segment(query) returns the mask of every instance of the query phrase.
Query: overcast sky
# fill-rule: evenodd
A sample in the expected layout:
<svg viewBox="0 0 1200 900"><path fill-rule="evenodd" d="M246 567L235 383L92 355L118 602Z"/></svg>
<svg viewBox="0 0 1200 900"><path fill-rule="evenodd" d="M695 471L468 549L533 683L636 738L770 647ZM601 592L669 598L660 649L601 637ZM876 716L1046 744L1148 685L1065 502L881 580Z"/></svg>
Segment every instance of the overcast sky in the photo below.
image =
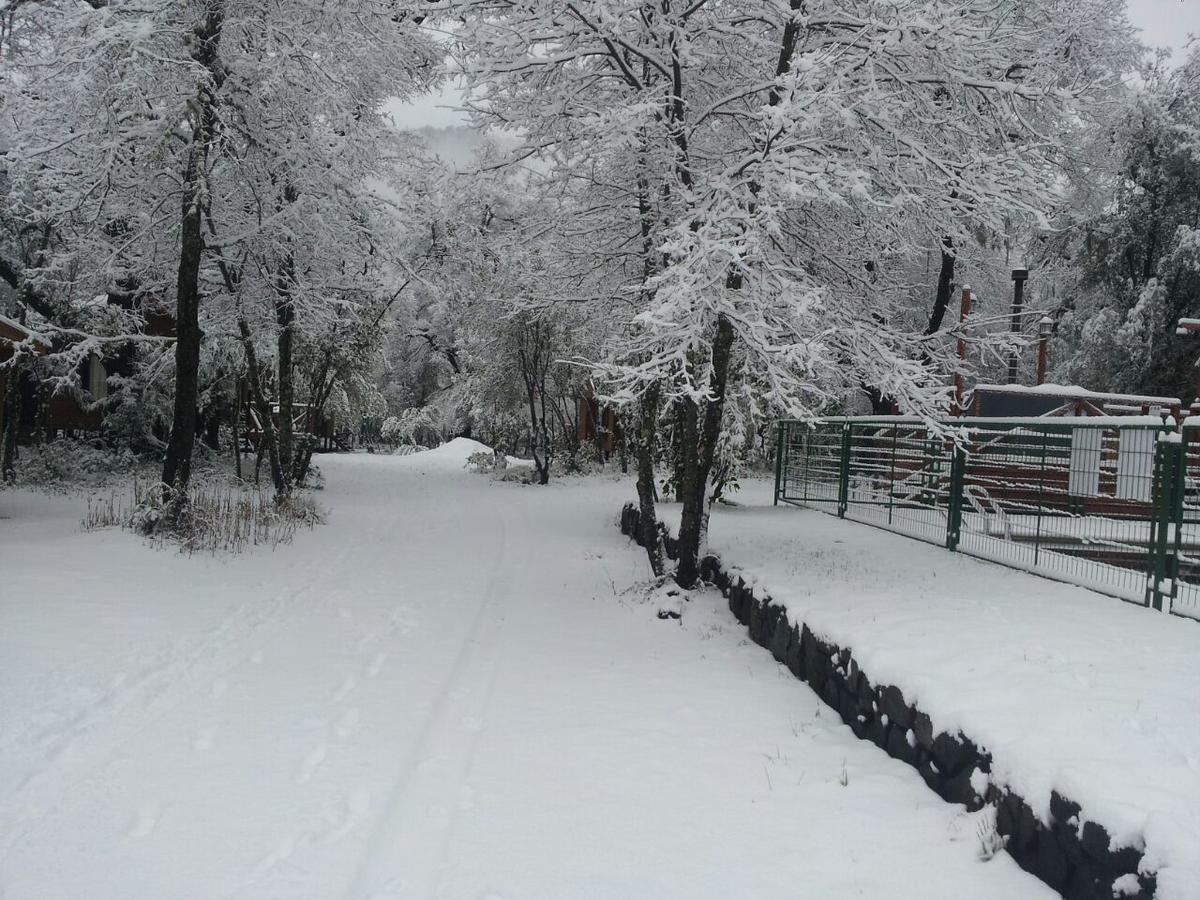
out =
<svg viewBox="0 0 1200 900"><path fill-rule="evenodd" d="M1131 21L1142 30L1144 42L1152 45L1168 47L1174 51L1177 60L1182 57L1181 51L1191 34L1200 35L1200 0L1127 0ZM442 128L466 123L465 116L452 108L458 101L460 92L451 88L439 94L421 98L412 104L393 104L390 109L398 125L403 128L419 128L423 127Z"/></svg>

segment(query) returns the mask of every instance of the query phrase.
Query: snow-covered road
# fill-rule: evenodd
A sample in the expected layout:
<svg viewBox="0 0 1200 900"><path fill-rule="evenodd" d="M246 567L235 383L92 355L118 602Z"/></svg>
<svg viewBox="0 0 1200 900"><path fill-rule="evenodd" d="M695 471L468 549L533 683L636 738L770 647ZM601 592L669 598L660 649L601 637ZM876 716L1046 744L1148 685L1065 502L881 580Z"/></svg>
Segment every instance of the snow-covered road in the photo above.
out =
<svg viewBox="0 0 1200 900"><path fill-rule="evenodd" d="M794 897L1033 898L1053 895L1003 856L979 859L978 819L940 801L912 770L856 739L817 698L746 638L715 594L691 603L682 623L661 621L631 586L647 575L643 556L612 525L630 484L593 478L539 488L494 483L463 471L453 454L323 457L329 522L282 548L217 559L155 551L123 532L80 533L80 499L0 493L0 896L10 900L172 900L176 898L472 898L667 898Z"/></svg>

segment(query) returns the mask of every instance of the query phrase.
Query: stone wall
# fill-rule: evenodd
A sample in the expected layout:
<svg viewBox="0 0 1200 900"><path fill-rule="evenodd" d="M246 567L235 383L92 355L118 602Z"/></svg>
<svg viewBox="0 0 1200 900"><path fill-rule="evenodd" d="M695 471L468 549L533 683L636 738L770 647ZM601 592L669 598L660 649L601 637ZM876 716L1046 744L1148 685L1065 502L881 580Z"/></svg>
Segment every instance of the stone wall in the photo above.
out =
<svg viewBox="0 0 1200 900"><path fill-rule="evenodd" d="M702 562L703 577L726 595L733 615L749 630L749 635L833 708L860 739L871 741L892 756L915 768L929 787L950 803L961 803L974 812L989 804L995 808L997 832L1006 840L1005 850L1024 868L1070 900L1112 900L1114 881L1125 876L1122 887L1129 887L1126 897L1153 898L1155 889L1154 876L1136 875L1142 852L1129 848L1109 850L1110 837L1103 827L1087 821L1079 828L1080 806L1055 792L1050 799L1050 824L1042 823L1022 797L988 783L992 762L990 753L962 733L935 732L929 716L907 701L899 687L874 683L857 663L850 648L843 648L816 637L805 624L791 625L784 607L774 604L769 596L757 597L741 578L731 578L712 555ZM639 510L631 504L622 509L621 532L637 539ZM676 542L667 535L666 552L674 559ZM1132 889L1130 873L1137 879L1137 889Z"/></svg>

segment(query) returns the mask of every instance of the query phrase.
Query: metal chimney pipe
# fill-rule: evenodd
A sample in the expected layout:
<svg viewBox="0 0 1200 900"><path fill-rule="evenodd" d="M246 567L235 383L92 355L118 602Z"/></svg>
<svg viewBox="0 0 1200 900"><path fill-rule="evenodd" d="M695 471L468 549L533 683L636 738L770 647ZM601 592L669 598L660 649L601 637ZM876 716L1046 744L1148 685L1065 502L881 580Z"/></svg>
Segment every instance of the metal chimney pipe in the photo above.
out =
<svg viewBox="0 0 1200 900"><path fill-rule="evenodd" d="M1014 295L1010 320L1010 332L1015 335L1021 332L1021 320L1024 303L1023 297L1024 291L1024 284L1028 277L1028 269L1019 268L1012 270L1011 276L1014 283ZM1009 355L1007 380L1007 384L1016 384L1018 379L1019 353L1015 348Z"/></svg>

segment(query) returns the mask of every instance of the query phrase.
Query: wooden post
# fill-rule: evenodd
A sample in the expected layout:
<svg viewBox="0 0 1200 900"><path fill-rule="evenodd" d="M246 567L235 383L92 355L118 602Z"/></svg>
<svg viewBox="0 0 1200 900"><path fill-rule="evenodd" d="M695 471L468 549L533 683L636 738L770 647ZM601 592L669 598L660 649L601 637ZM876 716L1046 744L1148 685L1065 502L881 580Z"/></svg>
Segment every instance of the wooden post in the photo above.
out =
<svg viewBox="0 0 1200 900"><path fill-rule="evenodd" d="M960 328L957 346L957 355L960 363L966 360L967 346L963 332L963 328L971 310L972 300L970 285L964 285L962 289L960 311ZM951 416L962 416L965 411L965 391L964 378L961 369L955 375L955 398L951 410Z"/></svg>

